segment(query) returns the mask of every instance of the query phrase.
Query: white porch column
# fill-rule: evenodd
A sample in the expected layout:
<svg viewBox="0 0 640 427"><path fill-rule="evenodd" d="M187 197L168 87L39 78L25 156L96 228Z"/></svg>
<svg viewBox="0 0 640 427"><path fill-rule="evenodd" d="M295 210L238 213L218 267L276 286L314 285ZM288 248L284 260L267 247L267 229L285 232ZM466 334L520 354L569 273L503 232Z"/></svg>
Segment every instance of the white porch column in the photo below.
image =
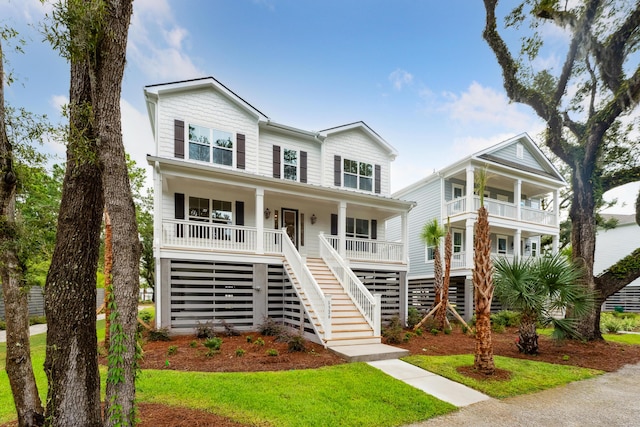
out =
<svg viewBox="0 0 640 427"><path fill-rule="evenodd" d="M558 253L559 249L559 236L558 234L554 234L552 237L552 254L554 255Z"/></svg>
<svg viewBox="0 0 640 427"><path fill-rule="evenodd" d="M345 201L339 201L338 220L338 229L339 249L339 253L341 257L346 259L346 213L347 205Z"/></svg>
<svg viewBox="0 0 640 427"><path fill-rule="evenodd" d="M473 268L473 257L474 247L473 243L474 239L474 219L466 219L465 246L465 268Z"/></svg>
<svg viewBox="0 0 640 427"><path fill-rule="evenodd" d="M402 260L406 263L408 260L408 212L403 212L401 216L401 237L403 244L403 249Z"/></svg>
<svg viewBox="0 0 640 427"><path fill-rule="evenodd" d="M516 229L514 236L514 244L513 253L514 257L516 257L520 258L521 254L520 252L521 242L521 229Z"/></svg>
<svg viewBox="0 0 640 427"><path fill-rule="evenodd" d="M255 193L255 210L256 239L256 254L264 254L264 189L257 186Z"/></svg>
<svg viewBox="0 0 640 427"><path fill-rule="evenodd" d="M559 198L559 189L558 191L557 189L553 191L553 207L555 219L555 224L553 224L557 227L559 227L560 223Z"/></svg>
<svg viewBox="0 0 640 427"><path fill-rule="evenodd" d="M164 279L161 273L161 266L160 249L162 245L163 235L162 236L163 227L162 223L163 221L162 200L164 196L162 189L162 176L160 170L159 162L155 162L153 170L154 186L154 231L153 248L155 263L155 277L158 279L154 290L155 296L156 319L155 317L156 328L161 328L162 316L162 300L161 291L163 287L168 288L170 284L164 283Z"/></svg>
<svg viewBox="0 0 640 427"><path fill-rule="evenodd" d="M518 178L514 184L514 203L516 207L516 219L518 220L522 220L521 215L521 194L522 180Z"/></svg>
<svg viewBox="0 0 640 427"><path fill-rule="evenodd" d="M475 186L474 173L474 168L470 166L466 168L466 207L465 212L474 212L474 201L473 199Z"/></svg>

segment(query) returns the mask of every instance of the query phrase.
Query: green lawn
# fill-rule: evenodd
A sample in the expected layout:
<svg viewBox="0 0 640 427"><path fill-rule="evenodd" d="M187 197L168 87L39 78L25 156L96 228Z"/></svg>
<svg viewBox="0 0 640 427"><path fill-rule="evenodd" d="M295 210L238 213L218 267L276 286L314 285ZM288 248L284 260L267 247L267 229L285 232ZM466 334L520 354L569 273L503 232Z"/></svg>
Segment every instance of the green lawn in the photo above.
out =
<svg viewBox="0 0 640 427"><path fill-rule="evenodd" d="M434 398L363 363L355 363L310 370L245 373L209 373L148 370L142 371L137 384L138 400L142 402L151 402L212 411L245 423L285 426L398 426L423 420L455 410L454 406ZM32 337L32 356L41 397L46 397L46 377L42 368L45 354L45 334ZM0 424L16 418L6 373L3 369L0 373ZM0 344L0 365L4 366L5 344ZM99 323L99 340L104 338L104 321ZM104 384L105 369L101 369Z"/></svg>
<svg viewBox="0 0 640 427"><path fill-rule="evenodd" d="M597 370L518 359L494 356L496 368L511 371L511 378L507 381L484 380L479 381L463 375L457 372L456 367L473 365L473 355L455 355L453 356L408 356L402 360L470 387L496 398L502 398L531 393L558 386L574 381L590 378L603 373Z"/></svg>
<svg viewBox="0 0 640 427"><path fill-rule="evenodd" d="M624 334L602 334L603 338L607 341L627 344L636 345L640 345L640 334L630 334L626 333ZM541 335L551 336L553 330L548 328L544 329L537 329L538 334Z"/></svg>

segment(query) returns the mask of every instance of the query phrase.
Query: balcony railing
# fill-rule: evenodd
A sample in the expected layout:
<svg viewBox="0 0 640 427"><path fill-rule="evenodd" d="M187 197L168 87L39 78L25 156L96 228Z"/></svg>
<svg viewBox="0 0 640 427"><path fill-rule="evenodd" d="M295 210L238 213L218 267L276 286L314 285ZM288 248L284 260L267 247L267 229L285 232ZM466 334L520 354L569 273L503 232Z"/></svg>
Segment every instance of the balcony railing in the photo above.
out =
<svg viewBox="0 0 640 427"><path fill-rule="evenodd" d="M161 246L169 247L251 253L282 254L283 235L281 230L265 229L263 233L263 246L259 252L258 246L257 231L255 227L236 226L189 221L167 220L162 223ZM361 239L347 238L345 244L347 259L387 263L404 262L403 248L403 243L382 241L369 239ZM326 236L336 250L338 249L338 236Z"/></svg>
<svg viewBox="0 0 640 427"><path fill-rule="evenodd" d="M522 206L520 209L520 220L522 221L551 226L556 225L556 218L554 212L546 211ZM490 215L512 219L517 219L517 209L515 204L487 198L484 198L484 204ZM445 202L446 212L446 216L453 216L459 214L468 213L466 203L466 199L464 197ZM474 196L474 212L480 207L480 201L478 196Z"/></svg>

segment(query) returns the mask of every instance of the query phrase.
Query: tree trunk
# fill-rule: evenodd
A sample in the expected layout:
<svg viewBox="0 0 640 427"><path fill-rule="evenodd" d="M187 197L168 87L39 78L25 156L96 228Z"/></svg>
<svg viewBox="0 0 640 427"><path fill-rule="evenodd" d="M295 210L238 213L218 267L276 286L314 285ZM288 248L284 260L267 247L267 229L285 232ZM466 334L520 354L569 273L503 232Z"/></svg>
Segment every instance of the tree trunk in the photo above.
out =
<svg viewBox="0 0 640 427"><path fill-rule="evenodd" d="M16 176L13 167L12 146L7 137L4 98L4 79L2 46L0 41L0 224L0 249L0 276L5 307L6 329L6 370L12 393L20 427L40 426L44 424L43 410L34 376L30 354L28 294L28 289L23 288L23 274L17 254L16 246L17 232L15 221L15 204Z"/></svg>
<svg viewBox="0 0 640 427"><path fill-rule="evenodd" d="M96 159L96 136L89 111L90 99L90 84L86 64L72 62L70 81L70 132L67 151L67 163L59 213L56 244L46 282L45 295L45 306L48 326L45 368L49 385L46 412L46 425L63 427L76 426L90 427L102 426L100 403L100 378L99 374L96 329L96 278L103 207L101 168Z"/></svg>
<svg viewBox="0 0 640 427"><path fill-rule="evenodd" d="M448 306L451 264L452 252L452 237L449 223L447 226L447 232L445 237L444 254L444 261L445 265L444 270L444 274L442 286L442 297L441 299L443 303L436 314L436 322L443 330L447 325L447 318L446 318Z"/></svg>
<svg viewBox="0 0 640 427"><path fill-rule="evenodd" d="M109 350L105 409L106 413L105 426L133 426L135 422L135 380L138 364L136 336L137 332L137 309L139 285L139 268L140 248L134 202L131 191L121 130L120 94L125 62L127 37L132 8L132 0L115 0L110 3L105 20L105 35L102 39L98 51L99 57L95 66L96 82L94 104L100 142L98 153L101 163L106 166L103 176L103 183L106 209L111 219L113 237L112 302L111 344Z"/></svg>
<svg viewBox="0 0 640 427"><path fill-rule="evenodd" d="M570 216L572 223L572 232L571 236L573 261L584 270L583 284L589 291L594 292L596 300L602 299L592 274L594 264L596 233L594 190L591 177L592 167L583 168L580 164L573 166L572 177L572 186L574 195L570 211ZM599 308L594 307L588 315L579 319L577 330L585 340L602 340L599 322Z"/></svg>
<svg viewBox="0 0 640 427"><path fill-rule="evenodd" d="M478 216L475 226L473 282L474 286L474 297L476 320L476 340L474 366L477 371L486 375L492 375L495 371L491 331L490 311L493 294L493 286L490 231L489 229L488 212L482 205L478 210Z"/></svg>
<svg viewBox="0 0 640 427"><path fill-rule="evenodd" d="M439 330L444 330L444 318L438 316L441 312L442 307L446 311L446 305L443 306L442 302L443 280L442 265L442 261L440 251L438 246L435 246L434 251L434 306L440 305L434 316L435 322L435 327Z"/></svg>
<svg viewBox="0 0 640 427"><path fill-rule="evenodd" d="M535 314L523 312L519 328L519 338L516 345L521 353L532 355L538 354L539 347L538 346L538 336L536 330L536 325L537 317Z"/></svg>
<svg viewBox="0 0 640 427"><path fill-rule="evenodd" d="M112 265L113 261L112 242L112 230L111 221L108 213L106 210L104 213L105 232L104 245L104 307L105 319L105 331L104 348L108 350L110 346L110 333L111 323L110 319L111 315L112 285Z"/></svg>

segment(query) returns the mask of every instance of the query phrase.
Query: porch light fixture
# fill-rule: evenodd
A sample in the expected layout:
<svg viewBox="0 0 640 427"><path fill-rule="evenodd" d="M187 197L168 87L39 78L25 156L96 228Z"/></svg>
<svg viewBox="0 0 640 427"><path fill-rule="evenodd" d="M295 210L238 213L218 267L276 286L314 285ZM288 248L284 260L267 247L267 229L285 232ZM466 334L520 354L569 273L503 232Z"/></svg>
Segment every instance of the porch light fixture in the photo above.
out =
<svg viewBox="0 0 640 427"><path fill-rule="evenodd" d="M310 221L312 225L316 223L317 219L316 215L314 214L312 214L310 218Z"/></svg>
<svg viewBox="0 0 640 427"><path fill-rule="evenodd" d="M266 208L264 212L265 219L269 219L271 215L271 210L270 212L269 208Z"/></svg>

